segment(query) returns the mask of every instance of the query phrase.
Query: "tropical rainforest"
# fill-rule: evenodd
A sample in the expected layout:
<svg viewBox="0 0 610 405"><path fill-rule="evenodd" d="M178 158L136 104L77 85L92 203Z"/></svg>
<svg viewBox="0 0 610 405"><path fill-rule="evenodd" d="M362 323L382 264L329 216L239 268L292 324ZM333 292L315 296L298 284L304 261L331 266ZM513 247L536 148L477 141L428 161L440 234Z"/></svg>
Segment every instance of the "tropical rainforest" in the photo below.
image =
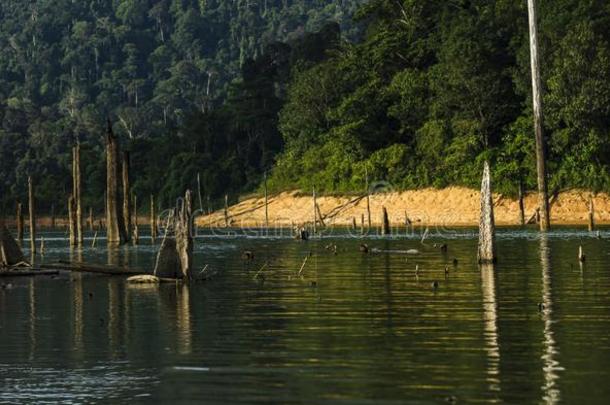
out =
<svg viewBox="0 0 610 405"><path fill-rule="evenodd" d="M358 192L364 189L365 175L400 189L454 185L477 186L484 160L490 160L497 190L514 194L521 183L528 190L536 187L529 44L526 1L502 0L99 0L3 0L0 6L0 204L5 212L13 209L17 200L25 201L28 174L34 176L41 208L63 207L71 188L71 145L81 144L85 203L101 211L105 184L104 138L106 118L110 118L124 150L131 151L133 192L143 198L155 193L163 204L169 204L188 187L195 188L199 174L203 193L214 201L227 193L234 196L259 190L266 172L271 191L314 187L323 192ZM605 0L548 0L538 2L545 131L551 188L579 187L610 192L610 4Z"/></svg>

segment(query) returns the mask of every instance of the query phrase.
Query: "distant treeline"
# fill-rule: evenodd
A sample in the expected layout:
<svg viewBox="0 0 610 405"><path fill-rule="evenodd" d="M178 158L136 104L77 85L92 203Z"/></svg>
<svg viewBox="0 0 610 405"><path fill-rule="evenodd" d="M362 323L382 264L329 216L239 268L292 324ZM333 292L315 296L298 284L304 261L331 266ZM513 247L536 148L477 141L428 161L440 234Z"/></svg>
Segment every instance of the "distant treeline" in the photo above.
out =
<svg viewBox="0 0 610 405"><path fill-rule="evenodd" d="M24 196L27 173L37 176L39 199L63 207L70 190L70 148L77 138L83 144L84 204L102 209L105 164L101 148L105 115L112 117L123 147L132 151L133 191L141 197L155 192L166 206L187 187L196 187L197 173L201 174L203 194L213 199L256 190L267 170L271 190L317 187L322 192L351 192L363 189L367 171L370 179L387 181L395 188L455 185L477 186L485 158L490 159L496 190L515 194L521 181L527 190L536 188L526 1L503 0L373 0L358 8L365 1L269 1L265 2L215 1L39 1L34 3L10 0L0 3L0 200L6 211ZM578 187L610 191L610 3L603 0L557 0L538 2L545 119L551 187Z"/></svg>

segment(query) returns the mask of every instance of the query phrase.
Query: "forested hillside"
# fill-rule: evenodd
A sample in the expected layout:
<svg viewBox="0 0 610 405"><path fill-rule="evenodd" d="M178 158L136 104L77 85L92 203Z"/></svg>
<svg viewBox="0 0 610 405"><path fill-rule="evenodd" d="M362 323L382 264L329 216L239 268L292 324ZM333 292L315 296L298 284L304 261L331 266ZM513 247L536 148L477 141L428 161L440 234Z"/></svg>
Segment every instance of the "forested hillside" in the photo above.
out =
<svg viewBox="0 0 610 405"><path fill-rule="evenodd" d="M388 180L397 188L456 184L474 186L479 182L483 160L490 158L499 190L515 193L521 180L530 190L535 188L534 132L531 114L531 84L526 1L373 0L359 13L368 23L367 38L358 45L347 45L333 58L298 73L290 88L288 101L281 114L280 127L286 141L286 148L279 160L273 180L276 187L308 187L315 183L319 188L336 191L362 189L366 167L372 178ZM551 187L580 187L610 191L610 4L606 1L555 0L539 2L545 119L550 165Z"/></svg>
<svg viewBox="0 0 610 405"><path fill-rule="evenodd" d="M344 46L342 51L331 59L298 73L290 88L288 101L281 114L280 127L287 144L275 171L274 184L277 188L316 185L324 190L341 191L362 188L366 167L372 178L388 180L394 187L401 188L455 184L474 186L479 182L483 159L491 158L498 187L503 191L516 192L520 180L530 189L535 189L534 135L531 114L531 84L526 1L372 0L359 14L368 21L367 36L361 44ZM552 187L579 187L610 190L610 4L606 1L551 0L539 2L545 117Z"/></svg>
<svg viewBox="0 0 610 405"><path fill-rule="evenodd" d="M133 150L134 191L144 196L155 191L167 204L201 173L205 194L214 197L257 189L265 170L271 170L270 185L275 190L315 186L327 192L362 190L366 170L372 179L389 181L396 188L454 185L476 186L484 159L490 159L498 190L515 193L520 181L529 189L535 189L534 139L531 114L531 88L526 1L505 0L235 1L22 1L8 0L0 3L0 139L2 200L5 207L13 207L14 199L23 194L27 172L37 175L42 199L63 204L70 185L68 147L78 138L83 145L87 176L86 196L101 209L104 167L101 145L105 115L113 117L124 148ZM610 3L604 0L549 0L539 2L544 108L551 186L610 190Z"/></svg>
<svg viewBox="0 0 610 405"><path fill-rule="evenodd" d="M13 207L15 199L24 197L27 174L35 174L43 208L54 202L63 206L70 184L69 147L78 141L82 144L87 182L85 198L101 209L104 183L102 144L106 115L112 118L124 148L134 151L135 193L160 192L163 197L172 198L170 190L159 190L163 184L180 189L184 184L170 184L174 177L204 171L207 194L219 195L231 184L234 191L253 184L250 174L271 166L273 156L283 145L274 124L292 64L301 58L321 58L327 45L305 34L325 29L323 41L338 43L339 26L345 39L356 39L358 34L351 17L362 0L339 1L321 0L154 0L3 0L0 4L0 197L5 207ZM189 151L194 153L172 160L172 155ZM299 41L308 49L292 50ZM191 162L199 167L185 170ZM204 140L206 131L212 133Z"/></svg>

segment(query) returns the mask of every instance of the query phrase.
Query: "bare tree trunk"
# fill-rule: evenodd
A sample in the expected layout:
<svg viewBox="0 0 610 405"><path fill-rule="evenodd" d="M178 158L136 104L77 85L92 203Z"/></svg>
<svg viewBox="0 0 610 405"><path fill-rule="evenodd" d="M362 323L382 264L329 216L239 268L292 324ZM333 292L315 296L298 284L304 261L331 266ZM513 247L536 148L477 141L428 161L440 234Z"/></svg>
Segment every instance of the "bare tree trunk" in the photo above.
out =
<svg viewBox="0 0 610 405"><path fill-rule="evenodd" d="M316 200L316 196L315 185L312 190L313 208L313 231L312 235L315 235L316 233L317 214L316 211L317 204Z"/></svg>
<svg viewBox="0 0 610 405"><path fill-rule="evenodd" d="M77 220L77 211L76 207L75 198L71 194L68 201L68 213L69 239L71 248L78 245L77 237L77 227L78 229Z"/></svg>
<svg viewBox="0 0 610 405"><path fill-rule="evenodd" d="M536 8L535 0L528 0L530 44L532 80L533 100L533 108L536 143L537 174L540 214L541 214L540 227L541 232L550 230L550 217L548 195L546 163L546 148L543 129L543 110L541 90L542 91L539 65L538 38Z"/></svg>
<svg viewBox="0 0 610 405"><path fill-rule="evenodd" d="M132 230L131 219L131 202L130 179L130 152L128 151L123 152L122 171L123 200L123 221L125 228L125 242L129 242L131 235Z"/></svg>
<svg viewBox="0 0 610 405"><path fill-rule="evenodd" d="M204 212L204 210L202 202L201 183L200 177L200 173L197 174L198 189L198 193L199 207L202 215Z"/></svg>
<svg viewBox="0 0 610 405"><path fill-rule="evenodd" d="M80 150L80 144L73 147L73 189L74 205L75 209L74 213L75 221L75 241L77 245L82 245L84 239L83 230L83 216L82 211L81 188L82 184L81 179Z"/></svg>
<svg viewBox="0 0 610 405"><path fill-rule="evenodd" d="M139 233L138 220L137 201L137 197L135 194L133 197L133 222L132 220L133 226L133 235L132 239L135 246L139 244Z"/></svg>
<svg viewBox="0 0 610 405"><path fill-rule="evenodd" d="M381 234L383 235L387 235L391 234L390 225L387 211L386 207L382 207L382 223Z"/></svg>
<svg viewBox="0 0 610 405"><path fill-rule="evenodd" d="M93 208L91 207L89 207L89 213L88 226L90 231L93 231L94 227L94 223Z"/></svg>
<svg viewBox="0 0 610 405"><path fill-rule="evenodd" d="M157 238L157 223L156 208L154 195L150 195L150 218L151 236L153 240Z"/></svg>
<svg viewBox="0 0 610 405"><path fill-rule="evenodd" d="M228 196L229 195L225 194L224 211L225 227L229 227L229 219Z"/></svg>
<svg viewBox="0 0 610 405"><path fill-rule="evenodd" d="M368 176L368 169L365 169L365 177L366 197L367 210L368 220L368 228L370 231L371 225L371 220L370 199L369 183Z"/></svg>
<svg viewBox="0 0 610 405"><path fill-rule="evenodd" d="M51 209L51 229L55 229L56 225L55 210L55 206L56 205L52 204Z"/></svg>
<svg viewBox="0 0 610 405"><path fill-rule="evenodd" d="M520 223L523 227L526 223L525 218L524 197L523 185L521 181L520 180L519 187L519 203L520 219Z"/></svg>
<svg viewBox="0 0 610 405"><path fill-rule="evenodd" d="M187 190L184 198L178 212L178 216L175 227L176 248L180 259L180 263L183 277L188 280L193 278L193 243L192 198L192 194L190 190Z"/></svg>
<svg viewBox="0 0 610 405"><path fill-rule="evenodd" d="M489 163L485 161L482 180L481 191L481 200L480 204L481 208L480 216L479 229L478 260L480 264L495 263L496 259L495 240L495 229L491 181Z"/></svg>
<svg viewBox="0 0 610 405"><path fill-rule="evenodd" d="M36 222L35 209L34 188L32 176L28 176L28 185L29 207L29 219L30 235L30 239L31 253L34 254L36 253Z"/></svg>
<svg viewBox="0 0 610 405"><path fill-rule="evenodd" d="M269 227L268 203L268 197L267 178L267 174L265 171L264 178L264 194L265 214L265 226L267 230Z"/></svg>
<svg viewBox="0 0 610 405"><path fill-rule="evenodd" d="M589 215L588 213L589 220L589 224L588 228L591 232L595 230L594 211L594 205L592 196L590 194L589 199Z"/></svg>
<svg viewBox="0 0 610 405"><path fill-rule="evenodd" d="M24 236L24 218L22 205L19 201L17 204L16 220L17 226L17 240L18 240L20 244L22 244Z"/></svg>
<svg viewBox="0 0 610 405"><path fill-rule="evenodd" d="M118 140L112 130L112 125L109 119L106 137L106 152L107 174L106 199L106 223L108 244L120 244L125 242L124 227L122 223L122 215L119 214L119 186L118 181L119 175L118 148Z"/></svg>

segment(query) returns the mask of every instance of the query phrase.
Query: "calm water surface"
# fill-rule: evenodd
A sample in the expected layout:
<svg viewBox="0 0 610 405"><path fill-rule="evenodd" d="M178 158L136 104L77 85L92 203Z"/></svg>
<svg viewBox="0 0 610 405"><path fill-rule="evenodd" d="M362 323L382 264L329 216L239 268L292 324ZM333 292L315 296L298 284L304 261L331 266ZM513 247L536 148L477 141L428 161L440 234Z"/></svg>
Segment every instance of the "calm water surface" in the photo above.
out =
<svg viewBox="0 0 610 405"><path fill-rule="evenodd" d="M423 246L421 236L367 239L368 246L390 252L364 255L357 250L361 240L341 234L307 242L248 236L204 236L197 239L195 261L198 268L208 267L219 273L213 280L189 286L128 286L122 278L80 274L0 281L13 284L0 290L0 403L283 403L433 404L455 399L459 403L607 403L610 397L610 232L602 231L600 240L584 231L565 228L553 232L541 239L537 232L505 229L498 234L500 260L494 271L476 266L476 233L463 229L428 238ZM59 259L125 264L152 269L156 248L145 238L140 246L108 251L104 246L71 252L62 233L45 232L46 254L35 261L53 262ZM586 265L580 267L576 255L581 243L587 254ZM254 251L255 259L246 263L241 257L242 250ZM447 241L447 254L432 246ZM405 249L420 249L419 255L404 255ZM297 274L307 255L301 278ZM337 253L324 247L337 245Z"/></svg>

